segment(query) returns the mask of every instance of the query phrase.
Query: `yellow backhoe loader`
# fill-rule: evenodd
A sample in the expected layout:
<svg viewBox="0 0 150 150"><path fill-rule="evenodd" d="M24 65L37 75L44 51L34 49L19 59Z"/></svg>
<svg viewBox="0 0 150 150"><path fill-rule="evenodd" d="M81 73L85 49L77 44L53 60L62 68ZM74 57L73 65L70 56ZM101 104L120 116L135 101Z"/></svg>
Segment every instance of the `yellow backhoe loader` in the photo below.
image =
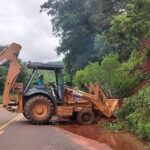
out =
<svg viewBox="0 0 150 150"><path fill-rule="evenodd" d="M21 49L21 45L13 43L3 50L0 54L0 65L6 62L9 62L9 67L6 81L3 94L3 106L10 111L14 110L15 105L15 111L20 112L31 122L37 124L45 124L49 122L54 115L63 118L70 118L74 117L80 124L89 124L93 123L97 114L101 114L107 117L111 117L114 111L118 105L118 99L111 99L107 97L105 93L102 89L99 84L91 84L87 85L88 90L89 88L89 93L84 92L64 85L63 78L62 69L63 71L63 65L55 63L45 63L33 62L28 64L28 68L33 70L28 80L26 85L23 85L23 83L16 83L16 81L21 71L22 71L21 66L18 61L18 56ZM31 87L33 79L36 74L37 70L50 70L55 73L56 83L51 83L47 86L42 88L35 86Z"/></svg>

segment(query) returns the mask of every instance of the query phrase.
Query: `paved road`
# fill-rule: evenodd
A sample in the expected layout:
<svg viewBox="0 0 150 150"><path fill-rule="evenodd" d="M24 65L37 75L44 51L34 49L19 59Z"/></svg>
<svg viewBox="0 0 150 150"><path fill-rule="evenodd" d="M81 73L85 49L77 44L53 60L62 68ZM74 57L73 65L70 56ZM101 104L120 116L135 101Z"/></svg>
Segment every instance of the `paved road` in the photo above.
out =
<svg viewBox="0 0 150 150"><path fill-rule="evenodd" d="M5 110L2 108L0 108L0 150L106 150L110 150L110 148L104 144L101 144L89 139L76 135L52 125L43 125L45 126L34 125L30 124L21 114L16 114L10 113Z"/></svg>

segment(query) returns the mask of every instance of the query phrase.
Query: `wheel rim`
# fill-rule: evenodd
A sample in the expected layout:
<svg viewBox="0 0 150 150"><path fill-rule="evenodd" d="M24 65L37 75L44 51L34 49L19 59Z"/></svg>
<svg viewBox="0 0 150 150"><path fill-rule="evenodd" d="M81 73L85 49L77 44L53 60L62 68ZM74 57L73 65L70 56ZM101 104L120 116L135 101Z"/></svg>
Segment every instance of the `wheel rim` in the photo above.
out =
<svg viewBox="0 0 150 150"><path fill-rule="evenodd" d="M40 104L35 104L37 105L33 106L32 111L33 115L37 118L42 118L46 116L48 112L48 109L46 105L42 103L38 103Z"/></svg>
<svg viewBox="0 0 150 150"><path fill-rule="evenodd" d="M83 115L82 118L82 119L84 122L88 122L91 118L91 116L87 113Z"/></svg>

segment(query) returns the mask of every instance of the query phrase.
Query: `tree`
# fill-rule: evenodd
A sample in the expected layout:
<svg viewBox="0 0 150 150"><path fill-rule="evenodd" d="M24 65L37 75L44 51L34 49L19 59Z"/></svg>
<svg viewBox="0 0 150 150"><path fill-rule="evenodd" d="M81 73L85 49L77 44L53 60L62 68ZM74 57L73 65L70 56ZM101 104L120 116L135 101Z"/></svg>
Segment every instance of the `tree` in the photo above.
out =
<svg viewBox="0 0 150 150"><path fill-rule="evenodd" d="M66 55L64 60L68 74L72 70L74 70L74 72L79 69L83 68L89 63L87 62L98 60L99 58L97 55L97 51L94 50L94 43L96 35L101 32L108 29L110 26L110 22L112 15L117 13L121 7L122 8L124 8L125 1L121 0L105 1L107 0L58 0L48 0L48 1L44 3L41 7L41 9L46 11L49 13L48 14L52 15L53 30L55 35L61 37L61 40L60 45L57 49L57 53L60 54L62 53ZM118 7L119 5L120 7L119 9Z"/></svg>
<svg viewBox="0 0 150 150"><path fill-rule="evenodd" d="M111 26L107 32L105 32L99 36L97 36L96 44L96 48L101 52L103 52L103 46L105 49L108 45L110 46L108 50L110 50L108 52L112 51L116 51L118 52L120 56L120 60L127 60L134 49L139 50L140 42L145 39L149 39L150 35L150 29L149 31L150 21L149 11L150 5L150 1L148 0L134 0L136 1L132 1L132 3L128 4L127 11L122 12L121 14L117 15L114 16L111 22Z"/></svg>

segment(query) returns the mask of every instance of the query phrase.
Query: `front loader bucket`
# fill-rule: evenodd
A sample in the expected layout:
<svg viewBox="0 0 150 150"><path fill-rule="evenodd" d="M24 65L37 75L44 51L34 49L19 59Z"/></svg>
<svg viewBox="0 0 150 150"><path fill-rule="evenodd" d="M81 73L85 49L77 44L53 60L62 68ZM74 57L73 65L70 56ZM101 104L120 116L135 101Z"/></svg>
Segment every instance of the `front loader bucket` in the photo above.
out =
<svg viewBox="0 0 150 150"><path fill-rule="evenodd" d="M114 114L113 113L116 109L118 105L119 99L109 99L108 97L99 84L94 84L90 83L92 84L87 85L87 87L89 90L90 94L87 95L87 97L91 97L91 100L96 107L97 105L98 110L103 114L108 117L110 117Z"/></svg>
<svg viewBox="0 0 150 150"><path fill-rule="evenodd" d="M114 111L115 111L118 106L118 104L119 100L117 99L106 99L106 103L107 109L105 112L105 114L107 117L111 117L112 116Z"/></svg>

